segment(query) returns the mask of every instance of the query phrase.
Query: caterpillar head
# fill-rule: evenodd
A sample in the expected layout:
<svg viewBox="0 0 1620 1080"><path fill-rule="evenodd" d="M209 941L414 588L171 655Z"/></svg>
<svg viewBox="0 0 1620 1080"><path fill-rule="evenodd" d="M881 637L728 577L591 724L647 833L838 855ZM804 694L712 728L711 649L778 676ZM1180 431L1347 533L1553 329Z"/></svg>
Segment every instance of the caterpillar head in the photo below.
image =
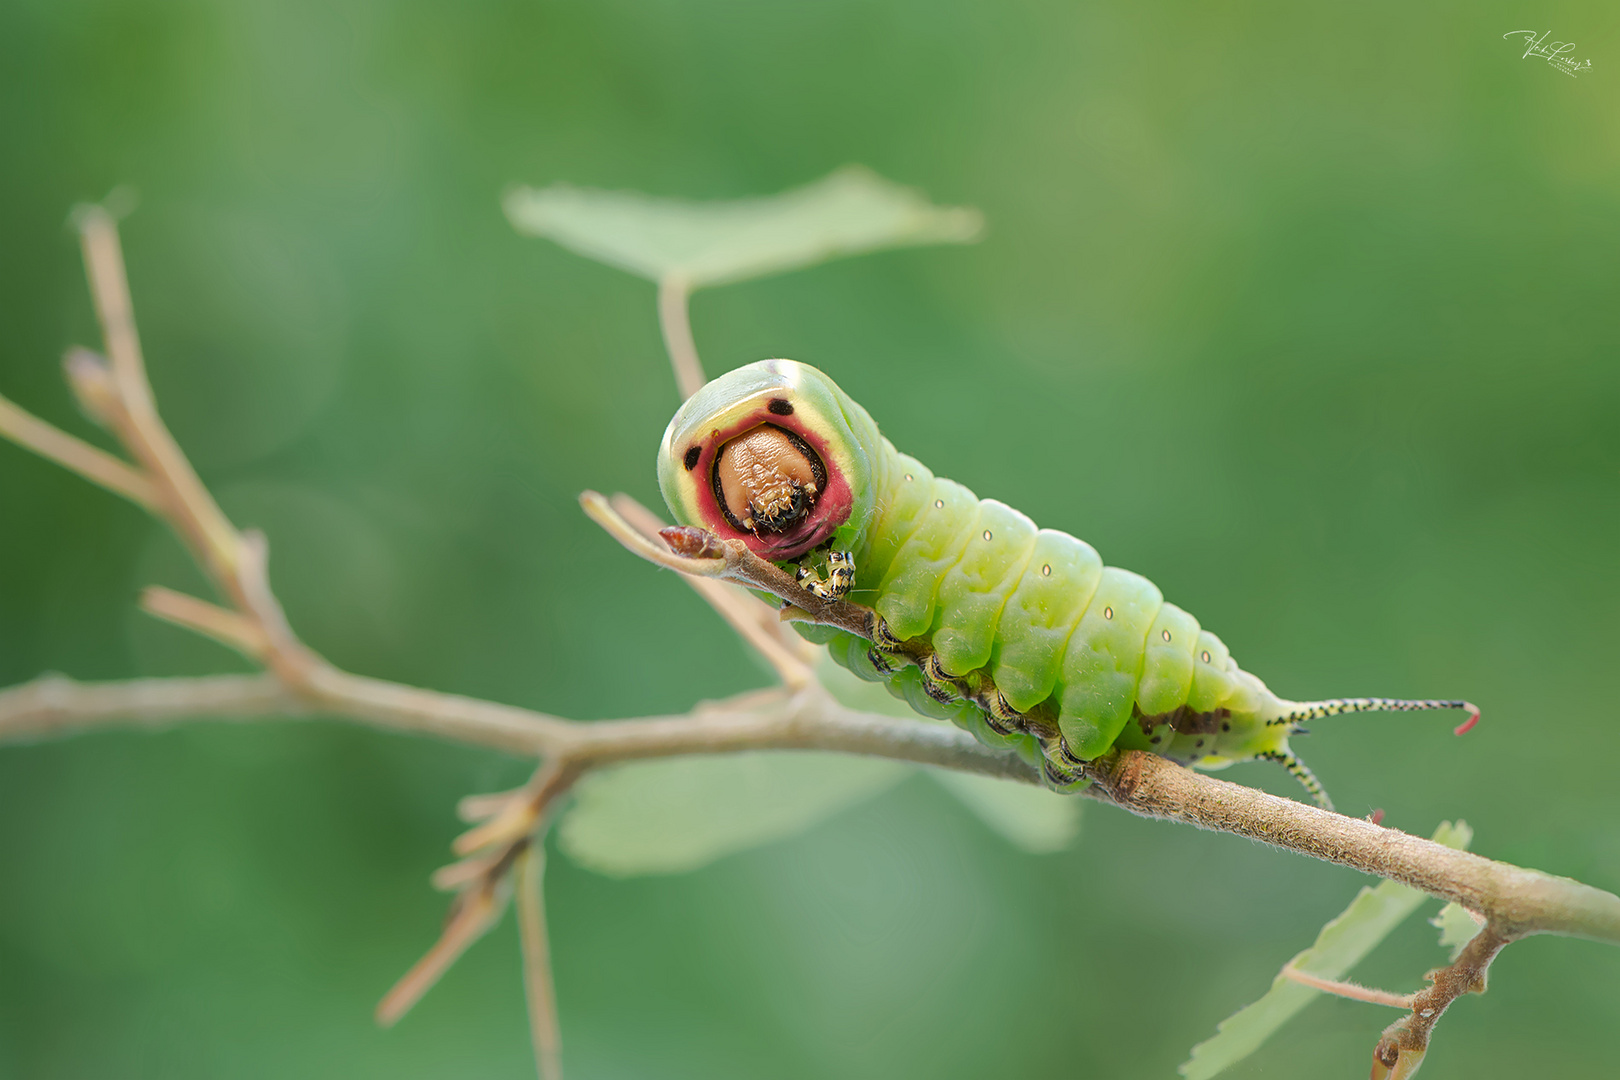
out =
<svg viewBox="0 0 1620 1080"><path fill-rule="evenodd" d="M757 555L775 561L794 560L842 531L841 545L854 547L852 533L862 533L873 512L872 449L879 439L871 418L818 369L789 360L773 359L744 366L714 379L683 404L665 431L658 458L660 489L672 513L681 523L706 528L720 537L742 539Z"/></svg>

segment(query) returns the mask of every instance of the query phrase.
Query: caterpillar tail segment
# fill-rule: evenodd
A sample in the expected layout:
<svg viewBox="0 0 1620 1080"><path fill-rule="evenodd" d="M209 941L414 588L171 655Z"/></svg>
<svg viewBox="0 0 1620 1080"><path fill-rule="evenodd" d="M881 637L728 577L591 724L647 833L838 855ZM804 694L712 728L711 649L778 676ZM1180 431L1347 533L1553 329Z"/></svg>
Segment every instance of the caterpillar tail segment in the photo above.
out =
<svg viewBox="0 0 1620 1080"><path fill-rule="evenodd" d="M1268 721L1268 725L1286 725L1295 726L1308 720L1348 713L1390 711L1464 710L1468 713L1468 718L1454 729L1454 735L1464 735L1480 721L1480 709L1468 701L1459 700L1371 698L1341 698L1309 702L1289 702L1289 711L1283 715Z"/></svg>

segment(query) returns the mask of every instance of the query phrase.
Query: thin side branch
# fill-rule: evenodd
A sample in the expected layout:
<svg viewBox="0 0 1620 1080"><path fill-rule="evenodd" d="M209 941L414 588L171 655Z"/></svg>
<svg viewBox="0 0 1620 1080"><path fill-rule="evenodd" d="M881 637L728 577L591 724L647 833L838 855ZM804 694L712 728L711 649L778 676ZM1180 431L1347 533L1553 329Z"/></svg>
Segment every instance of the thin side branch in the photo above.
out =
<svg viewBox="0 0 1620 1080"><path fill-rule="evenodd" d="M1281 974L1290 980L1313 989L1351 1000L1408 1009L1412 1007L1412 995L1402 995L1363 986L1351 981L1329 979L1300 970L1291 963L1282 968Z"/></svg>
<svg viewBox="0 0 1620 1080"><path fill-rule="evenodd" d="M1416 1072L1426 1053L1434 1027L1452 1003L1466 993L1485 993L1489 967L1502 948L1520 936L1504 931L1489 920L1478 934L1466 944L1454 964L1428 973L1430 987L1411 995L1410 1014L1387 1027L1374 1051L1372 1080L1403 1080Z"/></svg>
<svg viewBox="0 0 1620 1080"><path fill-rule="evenodd" d="M88 279L111 367L104 377L116 393L105 398L101 406L113 410L104 417L157 486L164 515L220 589L240 607L246 607L236 575L240 539L157 414L140 347L115 218L101 206L83 207L77 215Z"/></svg>
<svg viewBox="0 0 1620 1080"><path fill-rule="evenodd" d="M872 609L844 600L825 600L807 591L786 571L753 553L742 540L722 540L707 531L691 527L672 527L661 530L662 545L653 542L620 514L613 501L593 491L582 492L579 502L586 513L631 552L650 562L694 577L723 579L777 596L789 606L782 616L830 626L870 639L873 633Z"/></svg>
<svg viewBox="0 0 1620 1080"><path fill-rule="evenodd" d="M434 945L389 991L378 1004L375 1014L377 1022L384 1026L391 1026L404 1016L470 946L482 937L498 920L505 907L509 891L505 884L505 873L510 864L494 869L457 897L453 904L442 934Z"/></svg>
<svg viewBox="0 0 1620 1080"><path fill-rule="evenodd" d="M771 664L784 684L796 689L807 685L812 678L811 669L814 659L811 646L782 623L777 611L737 586L705 577L683 574L683 579L729 623L735 631ZM651 544L663 544L659 534L665 525L656 515L628 495L617 494L608 499L609 507Z"/></svg>
<svg viewBox="0 0 1620 1080"><path fill-rule="evenodd" d="M307 716L310 708L270 674L144 679L99 683L81 683L61 675L49 674L0 692L0 743L37 741L62 737L105 726L165 727L184 720L202 718L237 720Z"/></svg>
<svg viewBox="0 0 1620 1080"><path fill-rule="evenodd" d="M32 415L0 395L0 436L63 466L104 488L126 498L152 513L158 510L158 491L149 479L138 470L110 454Z"/></svg>
<svg viewBox="0 0 1620 1080"><path fill-rule="evenodd" d="M545 860L544 849L537 843L530 846L519 859L516 885L518 920L523 958L525 994L530 1016L530 1029L539 1080L562 1080L561 1038L544 903L543 880Z"/></svg>
<svg viewBox="0 0 1620 1080"><path fill-rule="evenodd" d="M270 643L267 635L253 619L199 599L161 586L151 586L143 590L140 600L141 609L155 617L223 643L253 660L262 661L269 653Z"/></svg>
<svg viewBox="0 0 1620 1080"><path fill-rule="evenodd" d="M510 795L486 822L458 838L455 848L466 857L434 874L435 886L459 892L441 938L379 1004L378 1020L391 1024L409 1010L462 952L492 927L514 883L519 896L519 917L524 956L525 980L538 1068L545 1080L560 1078L560 1046L541 892L542 845L551 812L584 770L570 763L554 761L541 765L527 785Z"/></svg>

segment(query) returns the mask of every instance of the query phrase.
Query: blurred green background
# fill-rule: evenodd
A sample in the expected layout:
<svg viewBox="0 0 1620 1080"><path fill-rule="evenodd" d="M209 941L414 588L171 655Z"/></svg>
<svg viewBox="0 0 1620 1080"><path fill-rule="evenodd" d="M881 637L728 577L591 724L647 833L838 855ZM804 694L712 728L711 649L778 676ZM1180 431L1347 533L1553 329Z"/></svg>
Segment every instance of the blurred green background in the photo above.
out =
<svg viewBox="0 0 1620 1080"><path fill-rule="evenodd" d="M710 371L777 354L821 365L930 467L1092 541L1109 561L1146 573L1282 694L1467 695L1485 708L1476 733L1453 740L1450 717L1375 715L1322 721L1300 747L1344 809L1427 835L1442 817L1466 816L1484 853L1620 889L1616 717L1620 219L1620 7L1600 3L1253 4L620 0L445 3L10 0L0 10L0 392L83 434L56 363L65 345L97 341L67 212L125 182L141 197L123 232L139 319L163 413L231 514L270 533L274 582L306 640L350 669L590 719L674 710L766 680L739 644L679 581L624 554L575 509L585 486L656 500L652 451L675 405L648 284L512 232L497 203L505 185L559 180L705 198L771 193L853 161L988 215L982 245L880 254L696 296L693 326ZM554 859L548 877L567 1064L573 1077L1163 1077L1341 908L1362 878L1241 841L1092 808L1075 849L1049 858L1017 854L936 787L914 780L802 837L683 876L614 882ZM446 859L457 797L519 782L526 762L324 722L206 725L0 748L0 1077L520 1077L532 1075L514 929L508 920L391 1032L371 1026L372 1004L436 934L445 904L426 879ZM130 506L9 445L0 445L0 685L54 669L88 679L241 670L235 657L134 611L141 585L200 586L172 539ZM1620 952L1547 938L1508 950L1485 998L1462 1001L1443 1024L1425 1076L1607 1075L1620 1051ZM1386 1010L1323 1000L1231 1075L1361 1076ZM1414 919L1357 976L1404 990L1443 955ZM1575 43L1594 69L1571 80L1500 36L1531 24ZM1294 794L1281 770L1249 765L1225 775Z"/></svg>

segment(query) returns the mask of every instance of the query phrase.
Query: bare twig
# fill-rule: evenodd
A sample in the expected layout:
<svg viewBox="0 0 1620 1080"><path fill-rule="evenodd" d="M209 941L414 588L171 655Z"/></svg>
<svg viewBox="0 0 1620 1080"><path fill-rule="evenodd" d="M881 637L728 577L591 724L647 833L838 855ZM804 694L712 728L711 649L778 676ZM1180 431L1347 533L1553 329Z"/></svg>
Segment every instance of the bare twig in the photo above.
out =
<svg viewBox="0 0 1620 1080"><path fill-rule="evenodd" d="M159 726L190 719L238 719L322 715L362 722L385 730L423 735L520 754L567 757L590 767L642 758L763 749L813 749L877 756L1038 784L1038 772L1020 759L986 749L964 731L942 724L863 713L845 708L813 685L784 704L750 692L691 713L579 724L529 710L375 680L323 667L312 677L312 687L291 688L269 674L138 680L84 684L54 674L0 692L0 744L64 737L110 726ZM493 796L473 799L481 817L495 813Z"/></svg>
<svg viewBox="0 0 1620 1080"><path fill-rule="evenodd" d="M398 684L344 672L323 662L308 671L294 689L313 704L332 714L394 730L428 735L497 748L522 755L544 754L564 745L576 727L570 721L528 709Z"/></svg>
<svg viewBox="0 0 1620 1080"><path fill-rule="evenodd" d="M517 871L526 983L539 1071L549 1079L560 1075L555 1004L545 937L539 861L545 856L539 848L551 810L579 777L584 768L557 759L540 766L528 784L512 794L487 821L458 838L454 849L467 857L434 873L435 887L459 891L440 940L385 997L378 1010L378 1020L391 1025L410 1009L460 954L494 925Z"/></svg>
<svg viewBox="0 0 1620 1080"><path fill-rule="evenodd" d="M220 642L255 660L262 660L269 654L269 638L256 621L252 618L162 586L151 586L142 591L139 606L149 614Z"/></svg>
<svg viewBox="0 0 1620 1080"><path fill-rule="evenodd" d="M441 935L434 945L388 992L378 1004L375 1014L378 1023L388 1027L397 1022L439 979L460 956L496 923L507 901L506 871L510 868L510 861L505 865L491 868L478 882L459 894L453 904Z"/></svg>
<svg viewBox="0 0 1620 1080"><path fill-rule="evenodd" d="M543 887L545 856L543 848L538 842L529 846L519 859L516 885L518 920L522 950L526 1000L529 1008L531 1037L540 1080L562 1080L561 1037L546 921Z"/></svg>
<svg viewBox="0 0 1620 1080"><path fill-rule="evenodd" d="M308 715L308 706L271 675L233 675L186 678L157 678L86 684L58 675L50 674L0 692L0 744L56 738L99 727L131 725L156 728L199 717L236 720Z"/></svg>
<svg viewBox="0 0 1620 1080"><path fill-rule="evenodd" d="M753 553L742 540L722 540L704 530L691 527L676 527L660 530L665 545L657 545L621 516L613 501L593 491L582 492L579 500L586 513L631 552L653 563L696 577L720 578L775 595L790 605L804 620L830 626L870 639L872 634L872 610L846 600L826 600L809 593L786 571Z"/></svg>
<svg viewBox="0 0 1620 1080"><path fill-rule="evenodd" d="M81 248L96 310L116 378L127 403L150 409L153 405L134 319L133 308L115 215L102 205L86 204L75 209L74 219L80 232Z"/></svg>
<svg viewBox="0 0 1620 1080"><path fill-rule="evenodd" d="M683 579L701 596L751 645L773 666L784 684L795 689L805 686L811 680L812 646L783 625L776 609L764 603L737 586L705 577L683 574ZM657 516L628 495L616 494L608 500L610 508L651 544L662 544L659 534L665 525Z"/></svg>
<svg viewBox="0 0 1620 1080"><path fill-rule="evenodd" d="M1292 981L1314 989L1348 999L1374 1004L1380 1004L1405 1009L1411 1008L1412 995L1402 995L1363 986L1351 981L1329 979L1300 970L1291 963L1282 968L1281 974Z"/></svg>
<svg viewBox="0 0 1620 1080"><path fill-rule="evenodd" d="M63 431L23 410L0 395L0 436L76 472L97 485L122 496L151 512L157 513L159 496L151 481L138 470L110 454Z"/></svg>
<svg viewBox="0 0 1620 1080"><path fill-rule="evenodd" d="M370 679L323 666L304 685L292 687L270 674L144 679L84 684L59 675L45 675L31 682L0 691L0 744L58 738L104 727L132 725L155 727L191 719L254 719L321 714L365 723L385 730L423 735L530 756L565 747L579 725L531 710Z"/></svg>
<svg viewBox="0 0 1620 1080"><path fill-rule="evenodd" d="M537 769L530 781L501 809L487 820L464 833L454 841L453 849L457 854L468 855L493 846L508 846L524 841L534 833L555 801L570 790L584 770L583 764L575 764L576 757L559 755Z"/></svg>
<svg viewBox="0 0 1620 1080"><path fill-rule="evenodd" d="M524 789L517 789L503 792L478 794L465 796L457 803L457 815L464 823L473 824L490 819L512 799Z"/></svg>
<svg viewBox="0 0 1620 1080"><path fill-rule="evenodd" d="M690 283L680 274L672 274L661 279L658 285L658 307L661 331L671 362L677 387L683 400L695 394L706 382L691 330L689 316Z"/></svg>
<svg viewBox="0 0 1620 1080"><path fill-rule="evenodd" d="M1500 950L1521 935L1506 932L1489 920L1478 934L1466 944L1454 964L1428 973L1430 987L1411 995L1409 1015L1390 1025L1383 1034L1373 1053L1372 1080L1404 1080L1416 1072L1425 1056L1433 1029L1450 1004L1466 993L1485 993L1488 969Z"/></svg>
<svg viewBox="0 0 1620 1080"><path fill-rule="evenodd" d="M586 515L599 524L626 548L647 561L696 577L718 577L727 569L723 550L717 548L711 557L690 557L672 553L667 546L644 535L618 513L609 499L593 491L584 491L578 499Z"/></svg>
<svg viewBox="0 0 1620 1080"><path fill-rule="evenodd" d="M158 487L165 517L224 594L239 607L246 607L236 575L241 539L212 498L157 413L140 348L115 218L102 207L82 207L77 216L89 283L111 364L110 382L117 395L103 403L117 408L105 416L128 450Z"/></svg>

